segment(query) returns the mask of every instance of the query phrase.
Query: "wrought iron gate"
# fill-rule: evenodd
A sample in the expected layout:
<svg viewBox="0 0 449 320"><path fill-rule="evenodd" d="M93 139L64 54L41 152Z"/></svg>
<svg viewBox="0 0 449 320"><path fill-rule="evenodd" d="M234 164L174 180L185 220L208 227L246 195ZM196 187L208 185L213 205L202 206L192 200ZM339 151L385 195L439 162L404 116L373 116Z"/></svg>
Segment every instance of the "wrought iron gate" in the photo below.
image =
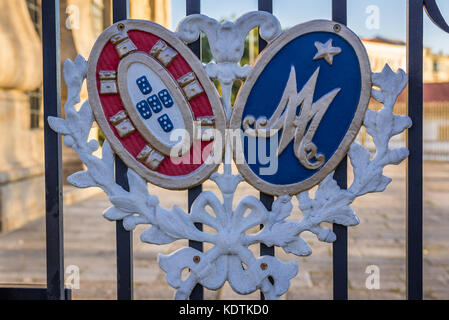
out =
<svg viewBox="0 0 449 320"><path fill-rule="evenodd" d="M407 0L407 71L409 75L408 88L408 113L414 124L408 131L407 142L410 152L407 167L407 298L417 300L423 298L422 237L423 224L422 161L423 147L422 143L423 95L423 8L437 26L449 33L449 27L443 18L435 0ZM0 288L0 299L71 299L71 291L64 288L64 269L62 185L61 136L53 131L45 120L45 164L46 220L47 288L42 289L30 288ZM42 19L44 102L44 120L51 116L59 117L61 113L60 31L59 0L42 0ZM125 230L120 220L116 222L117 288L117 298L125 300L133 298L133 261L132 232ZM348 298L348 254L347 227L335 224L332 229L338 238L333 244L333 297L337 300L344 300ZM347 24L347 0L332 0L332 20L343 24ZM127 19L129 8L127 0L113 0L113 22ZM116 182L128 190L127 168L117 156L115 164ZM334 178L342 189L347 187L347 158L337 168ZM200 0L186 0L186 15L200 13ZM188 205L189 211L194 200L202 192L202 187L198 186L188 190ZM272 13L274 0L258 0L258 10ZM274 198L261 192L260 199L267 209L271 209ZM203 299L203 288L197 284L191 295L191 299ZM201 54L201 45L199 40L188 46L199 58ZM275 255L274 248L261 244L260 255ZM204 249L201 242L190 241L189 245L199 250ZM263 39L259 39L259 48L263 49L266 44ZM201 229L201 225L196 226Z"/></svg>

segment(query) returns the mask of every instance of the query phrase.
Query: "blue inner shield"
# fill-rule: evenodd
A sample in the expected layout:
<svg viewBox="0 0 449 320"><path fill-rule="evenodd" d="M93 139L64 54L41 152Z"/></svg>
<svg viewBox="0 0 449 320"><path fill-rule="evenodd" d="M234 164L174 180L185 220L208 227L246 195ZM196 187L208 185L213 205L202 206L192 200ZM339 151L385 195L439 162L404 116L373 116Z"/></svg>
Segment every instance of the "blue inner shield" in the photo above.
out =
<svg viewBox="0 0 449 320"><path fill-rule="evenodd" d="M353 48L346 40L335 34L326 32L315 32L300 36L287 44L274 56L260 75L249 94L242 118L251 115L257 118L264 116L269 119L277 108L284 90L291 70L291 66L295 66L298 92L302 89L317 68L321 68L319 74L313 100L314 102L337 87L341 89L327 110L314 136L313 141L318 149L318 153L324 153L326 162L330 159L337 149L347 132L355 114L361 94L361 76L358 58ZM294 155L293 146L293 139L278 159L278 166L276 174L266 175L260 175L260 167L269 167L269 164L261 164L259 157L249 155L249 141L256 138L244 137L244 153L246 161L253 172L263 180L273 184L282 185L297 183L306 180L321 169L311 170L304 167ZM323 59L313 60L317 50L314 44L316 40L323 44L332 38L332 46L341 48L341 53L334 56L332 67ZM266 154L268 157L270 143L266 140ZM256 159L256 163L248 163L249 158ZM272 150L274 158L276 150ZM280 139L281 131L277 137Z"/></svg>

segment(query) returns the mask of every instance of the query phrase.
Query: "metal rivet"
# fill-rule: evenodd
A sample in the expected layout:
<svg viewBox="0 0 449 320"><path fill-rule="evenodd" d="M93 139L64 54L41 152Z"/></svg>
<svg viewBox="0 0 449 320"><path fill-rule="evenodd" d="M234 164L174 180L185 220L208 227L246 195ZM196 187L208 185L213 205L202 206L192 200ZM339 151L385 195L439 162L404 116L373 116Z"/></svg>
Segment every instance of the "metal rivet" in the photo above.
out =
<svg viewBox="0 0 449 320"><path fill-rule="evenodd" d="M260 267L262 270L266 270L268 267L269 266L265 263L262 263L260 266Z"/></svg>
<svg viewBox="0 0 449 320"><path fill-rule="evenodd" d="M123 29L124 31L125 27L123 23L119 23L121 24L118 24L117 28L118 26L118 30L122 31Z"/></svg>
<svg viewBox="0 0 449 320"><path fill-rule="evenodd" d="M341 30L341 26L339 24L335 24L333 27L333 29L335 32L339 32Z"/></svg>
<svg viewBox="0 0 449 320"><path fill-rule="evenodd" d="M199 263L200 261L201 260L199 256L194 256L193 259L194 263Z"/></svg>

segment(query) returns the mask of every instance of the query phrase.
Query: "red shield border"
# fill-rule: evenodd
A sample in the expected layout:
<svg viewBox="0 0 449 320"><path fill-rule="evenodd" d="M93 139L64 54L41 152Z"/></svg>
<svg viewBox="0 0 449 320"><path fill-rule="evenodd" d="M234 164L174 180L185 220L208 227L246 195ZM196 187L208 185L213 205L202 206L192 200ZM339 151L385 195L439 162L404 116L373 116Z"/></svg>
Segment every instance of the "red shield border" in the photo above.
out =
<svg viewBox="0 0 449 320"><path fill-rule="evenodd" d="M112 148L125 163L129 167L149 182L167 189L185 189L200 184L209 177L212 172L216 171L219 163L207 163L203 160L205 154L211 156L211 150L223 153L226 119L217 91L208 77L200 61L187 46L170 31L159 25L148 21L132 20L125 20L114 24L103 32L97 40L92 50L88 61L87 78L87 84L90 104L98 124ZM103 70L117 70L121 60L114 45L109 41L118 32L126 30L129 38L137 48L137 52L149 53L151 49L158 40L162 40L178 53L178 54L166 69L175 80L190 72L194 72L204 90L203 93L188 101L195 119L199 117L215 116L215 129L221 133L221 141L215 139L211 142L195 141L190 151L183 157L189 157L188 163L175 163L168 156L164 159L155 172L137 159L138 154L148 143L138 130L123 138L119 136L115 128L108 119L120 111L125 109L120 94L100 95L100 83L99 72Z"/></svg>

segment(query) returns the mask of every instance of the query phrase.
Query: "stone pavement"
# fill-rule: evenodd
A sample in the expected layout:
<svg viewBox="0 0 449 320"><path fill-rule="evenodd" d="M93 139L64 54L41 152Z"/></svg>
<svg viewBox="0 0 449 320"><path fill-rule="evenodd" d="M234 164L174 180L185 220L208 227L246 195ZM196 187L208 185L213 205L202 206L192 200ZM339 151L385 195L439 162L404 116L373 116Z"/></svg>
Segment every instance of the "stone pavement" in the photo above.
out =
<svg viewBox="0 0 449 320"><path fill-rule="evenodd" d="M353 206L361 221L359 226L349 228L349 299L405 299L405 233L406 227L405 204L405 164L396 167L391 166L386 169L386 174L394 179L385 193L368 195L358 199ZM73 299L114 299L116 290L115 223L106 221L102 216L102 211L110 205L105 196L99 195L77 204L66 206L64 214L65 252L65 266L76 265L80 270L80 289L73 291ZM426 162L424 169L424 294L426 299L449 299L449 163ZM0 234L0 281L4 284L28 284L39 285L45 282L45 224L42 218L18 230ZM284 261L298 259L300 267L299 275L292 281L290 291L282 298L289 299L332 299L332 245L318 241L314 235L308 233L305 238L314 250L311 256L298 258L284 253L278 248L277 253ZM138 238L144 227L139 227L134 236L134 286L136 299L171 299L175 291L165 283L165 276L156 263L158 253L168 253L188 244L185 240L161 247L141 243ZM163 206L171 207L175 204L186 210L186 192L173 192L151 187L150 192L159 195ZM248 296L237 296L227 285L218 292L206 291L206 299L258 299L258 292ZM364 272L369 265L378 265L380 272L380 290L368 290L365 285L368 274ZM247 194L257 195L256 191L243 183L236 194L238 199ZM212 182L207 182L205 189L216 189ZM293 215L298 219L299 212L297 208Z"/></svg>

